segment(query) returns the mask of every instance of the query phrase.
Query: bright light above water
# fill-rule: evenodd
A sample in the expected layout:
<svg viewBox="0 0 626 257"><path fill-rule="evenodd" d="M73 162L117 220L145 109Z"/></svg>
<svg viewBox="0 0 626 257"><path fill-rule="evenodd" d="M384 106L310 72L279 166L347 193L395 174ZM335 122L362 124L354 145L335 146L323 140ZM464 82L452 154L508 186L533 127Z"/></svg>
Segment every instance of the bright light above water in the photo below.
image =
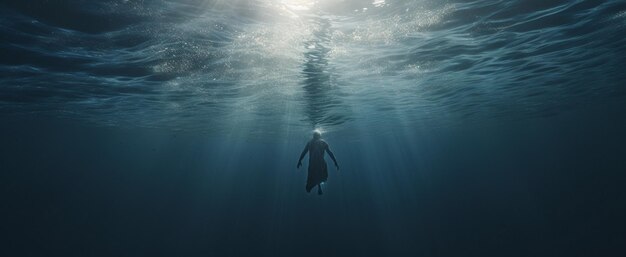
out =
<svg viewBox="0 0 626 257"><path fill-rule="evenodd" d="M384 6L385 4L385 0L375 0L371 3L375 6L378 7Z"/></svg>
<svg viewBox="0 0 626 257"><path fill-rule="evenodd" d="M314 0L281 0L280 3L282 5L286 8L292 11L304 11L309 10L318 2Z"/></svg>

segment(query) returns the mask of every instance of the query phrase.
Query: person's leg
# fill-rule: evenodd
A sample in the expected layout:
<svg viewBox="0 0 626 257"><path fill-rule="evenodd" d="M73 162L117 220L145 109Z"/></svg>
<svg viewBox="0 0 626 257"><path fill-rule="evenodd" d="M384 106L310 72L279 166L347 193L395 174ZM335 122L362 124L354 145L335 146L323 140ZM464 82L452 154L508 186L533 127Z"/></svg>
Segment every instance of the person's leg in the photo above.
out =
<svg viewBox="0 0 626 257"><path fill-rule="evenodd" d="M321 188L321 184L322 183L318 184L318 195L322 195L323 193Z"/></svg>

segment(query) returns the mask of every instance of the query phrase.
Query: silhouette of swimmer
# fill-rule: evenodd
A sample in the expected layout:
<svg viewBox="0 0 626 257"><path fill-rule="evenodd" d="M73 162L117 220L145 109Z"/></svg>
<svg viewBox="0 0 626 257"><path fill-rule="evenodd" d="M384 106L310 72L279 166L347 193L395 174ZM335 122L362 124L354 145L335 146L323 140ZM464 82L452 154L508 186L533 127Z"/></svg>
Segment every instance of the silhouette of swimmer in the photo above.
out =
<svg viewBox="0 0 626 257"><path fill-rule="evenodd" d="M302 152L296 167L299 168L302 166L301 162L308 151L309 155L309 163L306 190L309 193L313 187L318 186L318 195L322 194L321 184L326 181L328 176L327 165L324 159L324 152L326 151L333 161L337 170L340 170L334 155L330 149L328 143L321 139L321 133L316 130L313 134L313 138L307 143Z"/></svg>

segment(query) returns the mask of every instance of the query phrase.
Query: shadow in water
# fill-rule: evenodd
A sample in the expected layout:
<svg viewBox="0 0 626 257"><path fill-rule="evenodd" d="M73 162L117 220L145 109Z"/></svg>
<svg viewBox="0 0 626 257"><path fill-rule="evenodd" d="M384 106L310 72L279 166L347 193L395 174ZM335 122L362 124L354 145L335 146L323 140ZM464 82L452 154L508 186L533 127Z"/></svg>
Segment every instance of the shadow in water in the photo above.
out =
<svg viewBox="0 0 626 257"><path fill-rule="evenodd" d="M348 108L340 100L338 94L339 93L333 78L334 74L329 66L328 57L330 50L329 46L331 34L331 25L329 20L321 17L314 17L311 22L316 28L313 34L313 38L305 43L307 50L305 53L305 62L303 66L302 73L304 78L303 83L305 106L305 113L312 126L331 126L341 124L349 119L347 112Z"/></svg>

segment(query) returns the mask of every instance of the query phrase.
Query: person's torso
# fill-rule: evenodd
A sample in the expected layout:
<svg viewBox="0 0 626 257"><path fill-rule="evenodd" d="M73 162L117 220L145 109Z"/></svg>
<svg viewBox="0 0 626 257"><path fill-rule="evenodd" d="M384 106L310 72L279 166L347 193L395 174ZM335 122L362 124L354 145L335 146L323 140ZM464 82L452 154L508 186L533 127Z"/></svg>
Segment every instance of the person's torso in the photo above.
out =
<svg viewBox="0 0 626 257"><path fill-rule="evenodd" d="M311 140L309 144L309 154L311 159L320 160L318 159L323 159L324 155L324 152L327 146L327 143L322 140Z"/></svg>

